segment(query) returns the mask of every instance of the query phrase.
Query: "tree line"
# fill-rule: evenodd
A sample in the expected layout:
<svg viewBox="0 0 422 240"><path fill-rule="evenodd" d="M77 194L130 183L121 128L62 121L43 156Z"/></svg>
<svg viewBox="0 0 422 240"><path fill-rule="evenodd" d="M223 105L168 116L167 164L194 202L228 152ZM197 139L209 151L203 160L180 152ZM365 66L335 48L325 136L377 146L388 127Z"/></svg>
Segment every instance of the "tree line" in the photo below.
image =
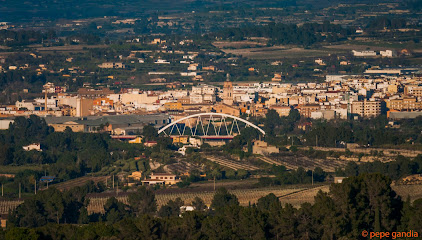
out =
<svg viewBox="0 0 422 240"><path fill-rule="evenodd" d="M85 213L82 192L64 193L51 189L43 193L45 196L27 200L11 213L7 229L0 232L0 239L171 239L320 239L367 239L361 235L364 230L370 232L389 231L409 232L411 230L420 234L422 230L422 198L411 203L409 199L403 201L390 187L391 179L379 174L364 174L344 179L343 183L331 185L330 192L325 193L321 191L315 196L314 203L304 203L298 209L289 204L283 204L273 193L263 197L254 204L247 206L240 206L237 197L223 188L216 191L209 209L205 207L201 199L195 199L193 203L185 203L180 199L170 201L157 211L153 192L142 187L129 195L129 206L119 202L114 198L110 198L104 206L105 212L95 220ZM183 204L194 205L196 209L191 212L180 213L180 208Z"/></svg>
<svg viewBox="0 0 422 240"><path fill-rule="evenodd" d="M52 39L57 37L56 33L54 30L50 30L46 32L37 31L33 30L21 30L17 31L11 30L0 30L0 43L1 45L12 46L19 46L37 43L41 43L43 39Z"/></svg>
<svg viewBox="0 0 422 240"><path fill-rule="evenodd" d="M290 24L276 23L272 22L267 25L255 25L245 26L238 28L227 28L215 33L210 34L211 36L229 40L237 41L252 37L262 37L269 38L272 45L279 44L295 44L305 46L305 47L310 46L316 43L324 42L335 42L345 40L354 32L352 28L344 28L339 25L332 24L326 21L322 24L314 23L306 23L301 26Z"/></svg>
<svg viewBox="0 0 422 240"><path fill-rule="evenodd" d="M386 162L384 163L379 161L369 162L362 163L358 164L354 162L350 162L346 165L344 169L336 169L336 176L358 176L359 174L370 173L380 173L389 177L394 180L398 180L404 177L415 174L422 174L422 155L418 155L414 160L411 160L402 156L397 157L396 161Z"/></svg>

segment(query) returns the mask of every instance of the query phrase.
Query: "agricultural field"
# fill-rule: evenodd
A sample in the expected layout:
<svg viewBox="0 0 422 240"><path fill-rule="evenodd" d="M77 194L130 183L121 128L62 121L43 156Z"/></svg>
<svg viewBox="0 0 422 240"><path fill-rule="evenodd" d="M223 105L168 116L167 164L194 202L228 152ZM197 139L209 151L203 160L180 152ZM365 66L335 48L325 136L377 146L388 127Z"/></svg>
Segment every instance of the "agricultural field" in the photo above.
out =
<svg viewBox="0 0 422 240"><path fill-rule="evenodd" d="M322 48L320 49L307 49L296 47L276 46L271 47L253 48L231 49L220 49L227 54L241 55L248 58L255 59L270 59L293 58L299 58L320 57L324 57L328 56L333 53L343 53L347 52L343 50L329 49Z"/></svg>
<svg viewBox="0 0 422 240"><path fill-rule="evenodd" d="M68 190L74 187L81 186L82 186L91 181L92 181L95 183L101 182L106 183L107 179L110 185L110 176L101 176L97 177L89 176L85 176L83 177L82 177L74 179L64 182L52 185L49 185L56 188L61 191Z"/></svg>
<svg viewBox="0 0 422 240"><path fill-rule="evenodd" d="M9 211L14 209L18 206L24 202L22 201L17 200L11 201L1 201L0 199L0 215L5 215L9 213Z"/></svg>
<svg viewBox="0 0 422 240"><path fill-rule="evenodd" d="M227 48L235 49L253 47L266 46L268 39L259 39L259 41L218 41L213 43L214 46L221 49L229 49Z"/></svg>
<svg viewBox="0 0 422 240"><path fill-rule="evenodd" d="M211 161L219 164L222 166L235 170L243 169L246 170L256 170L260 169L260 168L245 162L238 161L226 158L227 157L217 156L206 156L204 155L205 158Z"/></svg>
<svg viewBox="0 0 422 240"><path fill-rule="evenodd" d="M263 188L247 189L241 188L250 186L257 180L248 180L246 181L233 181L219 182L216 187L223 186L229 189L236 187L236 182L239 182L241 189L233 189L228 191L237 196L241 205L245 206L251 204L256 203L258 199L271 193L275 194L280 200L283 205L287 203L291 204L295 207L300 207L300 205L306 202L313 203L315 195L320 191L329 192L330 185L321 185L314 187L307 185L298 185ZM182 191L164 192L157 191L156 196L158 207L165 205L169 200L173 200L179 197L184 201L186 205L190 204L195 197L199 197L203 199L206 205L210 206L214 193L212 187L213 183L208 183L196 184L202 186L204 191L200 192L196 191L190 192L185 189L174 189ZM128 192L119 192L117 193L112 193L90 194L90 201L87 209L89 213L104 213L103 206L109 197L114 196L120 201L126 204L128 203ZM412 202L422 197L422 185L400 185L396 186L392 186L393 190L405 201L409 195ZM7 201L3 200L0 203L0 214L8 214L9 211L14 209L24 201L17 200Z"/></svg>
<svg viewBox="0 0 422 240"><path fill-rule="evenodd" d="M367 43L361 42L361 44L352 43L324 46L324 48L335 50L344 51L353 51L351 50L361 51L368 50L368 49L376 51L385 50L386 48L386 46L384 45L380 46L373 44L374 45Z"/></svg>
<svg viewBox="0 0 422 240"><path fill-rule="evenodd" d="M26 170L41 171L43 170L42 165L31 165L27 164L29 165L19 166L9 165L1 166L0 171L0 173L11 174L15 174L21 171Z"/></svg>
<svg viewBox="0 0 422 240"><path fill-rule="evenodd" d="M282 204L290 204L297 208L302 204L306 202L312 203L314 202L314 198L316 195L320 190L324 192L329 192L329 185L323 185L325 186L321 186L307 189L300 189L290 194L287 194L279 198Z"/></svg>
<svg viewBox="0 0 422 240"><path fill-rule="evenodd" d="M177 163L169 164L164 166L164 171L166 172L170 172L175 174L186 173L190 172L193 170L203 171L203 167L196 164L192 164L183 160Z"/></svg>
<svg viewBox="0 0 422 240"><path fill-rule="evenodd" d="M378 50L385 50L386 48L391 49L402 50L400 49L418 50L422 49L422 43L403 42L397 43L399 42L391 43L393 42L377 41L372 40L370 41L363 41L356 40L352 41L348 41L347 43L337 45L325 46L327 48L337 49L350 50L364 50L368 49L380 51Z"/></svg>
<svg viewBox="0 0 422 240"><path fill-rule="evenodd" d="M146 169L146 161L141 159L135 160L137 159L129 159L125 160L120 160L115 162L114 165L107 166L102 168L99 172L95 173L95 176L107 176L116 175L121 172L125 172L130 173L134 171L143 171L143 173Z"/></svg>
<svg viewBox="0 0 422 240"><path fill-rule="evenodd" d="M86 51L86 49L103 48L107 48L110 46L104 45L70 45L66 46L58 46L50 47L34 46L36 50L41 52L50 51L67 52L71 52L75 51L77 52L82 51Z"/></svg>
<svg viewBox="0 0 422 240"><path fill-rule="evenodd" d="M229 190L240 189L247 189L251 188L251 186L259 182L258 179L254 179L248 178L250 179L236 180L217 180L215 184L216 188L223 187ZM203 191L213 191L214 187L214 182L212 181L200 181L202 182L197 182L193 183L187 188L184 190L198 191L196 192Z"/></svg>
<svg viewBox="0 0 422 240"><path fill-rule="evenodd" d="M310 158L306 156L290 156L279 155L272 157L272 161L275 161L286 167L288 169L296 169L300 167L307 169L313 169L317 167L322 168L326 172L334 172L336 168L343 168L347 165L348 161L337 159L324 159Z"/></svg>
<svg viewBox="0 0 422 240"><path fill-rule="evenodd" d="M288 194L300 191L302 188L273 187L274 188L240 189L234 190L230 190L231 193L236 195L239 201L240 205L245 206L250 204L256 203L258 199L271 193L275 194L277 196L284 196ZM195 197L199 197L204 200L205 204L209 207L214 195L214 191L210 191L208 192L184 193L156 194L156 198L158 207L159 208L164 205L170 200L174 200L177 198L181 198L187 206L193 201ZM103 213L104 211L103 207L109 197L92 197L89 204L87 209L89 213ZM128 195L127 194L115 197L120 201L126 204L128 203Z"/></svg>
<svg viewBox="0 0 422 240"><path fill-rule="evenodd" d="M291 170L295 169L295 166L289 164L285 162L278 161L268 157L264 156L258 156L257 158L260 160L272 165L281 166L283 166L287 168L285 169Z"/></svg>
<svg viewBox="0 0 422 240"><path fill-rule="evenodd" d="M393 189L400 197L401 195L402 200L405 201L409 195L411 201L413 201L417 199L422 198L422 185L395 185L391 187L393 188Z"/></svg>

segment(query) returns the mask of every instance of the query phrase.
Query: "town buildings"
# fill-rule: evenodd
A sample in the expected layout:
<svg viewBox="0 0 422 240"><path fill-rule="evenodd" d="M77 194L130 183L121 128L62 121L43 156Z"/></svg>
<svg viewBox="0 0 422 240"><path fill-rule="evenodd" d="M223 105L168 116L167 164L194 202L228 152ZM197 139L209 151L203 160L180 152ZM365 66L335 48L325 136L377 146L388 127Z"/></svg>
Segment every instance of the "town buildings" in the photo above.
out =
<svg viewBox="0 0 422 240"><path fill-rule="evenodd" d="M273 109L282 117L288 116L293 109L297 109L303 118L321 119L372 118L384 113L390 116L389 112L395 112L392 116L398 116L396 112L422 112L422 78L410 74L416 69L384 69L374 68L366 70L371 74L353 75L327 75L325 82L317 83L313 82L292 84L280 82L244 83L232 83L227 75L227 80L220 85L201 84L194 84L190 87L181 89L177 86L168 90L152 91L145 91L135 88L121 88L118 92L106 87L81 87L77 92L57 91L57 86L51 83L45 84L43 89L49 94L48 99L42 97L31 100L24 99L15 103L15 105L0 106L0 116L13 121L14 116L28 116L33 114L45 117L48 124L58 131L64 131L69 128L76 132L86 132L105 131L115 134L124 134L139 133L145 124L152 124L160 126L196 113L212 112L229 114L235 116L265 116L268 110ZM190 123L184 122L190 126L195 123L195 119L191 119ZM201 66L193 64L190 69ZM323 63L317 58L318 64Z"/></svg>

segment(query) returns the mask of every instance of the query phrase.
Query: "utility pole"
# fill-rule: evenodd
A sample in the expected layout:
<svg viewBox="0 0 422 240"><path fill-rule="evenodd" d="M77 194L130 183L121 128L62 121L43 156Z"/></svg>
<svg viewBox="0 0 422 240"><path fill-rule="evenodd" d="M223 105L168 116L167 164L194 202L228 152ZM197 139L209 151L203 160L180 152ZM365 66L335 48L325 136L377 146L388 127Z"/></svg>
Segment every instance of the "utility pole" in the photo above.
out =
<svg viewBox="0 0 422 240"><path fill-rule="evenodd" d="M113 186L112 186L114 190L114 185L115 185L114 180L114 175L113 174L112 180L112 184Z"/></svg>
<svg viewBox="0 0 422 240"><path fill-rule="evenodd" d="M47 87L44 87L45 95L45 107L44 105L45 109L44 108L46 115L47 113L47 96L48 98L47 93Z"/></svg>
<svg viewBox="0 0 422 240"><path fill-rule="evenodd" d="M318 145L318 136L316 134L316 148Z"/></svg>
<svg viewBox="0 0 422 240"><path fill-rule="evenodd" d="M314 185L314 181L313 172L315 170L311 170L312 176L312 187Z"/></svg>
<svg viewBox="0 0 422 240"><path fill-rule="evenodd" d="M3 182L2 185L2 198L4 195L3 186Z"/></svg>

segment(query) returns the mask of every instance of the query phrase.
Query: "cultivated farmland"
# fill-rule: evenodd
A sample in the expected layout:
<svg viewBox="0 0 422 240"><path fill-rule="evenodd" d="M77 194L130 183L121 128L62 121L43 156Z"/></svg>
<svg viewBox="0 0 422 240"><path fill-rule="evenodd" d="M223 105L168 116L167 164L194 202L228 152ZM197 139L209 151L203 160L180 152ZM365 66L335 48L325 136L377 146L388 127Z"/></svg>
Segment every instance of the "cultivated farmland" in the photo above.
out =
<svg viewBox="0 0 422 240"><path fill-rule="evenodd" d="M230 190L231 193L236 195L239 201L240 205L246 206L257 202L258 199L271 193L275 194L277 196L283 196L295 192L302 190L301 188L272 187L274 188L248 189L244 189ZM177 198L181 198L185 203L187 205L191 204L195 197L199 197L204 200L205 204L209 206L210 205L214 195L213 191L208 192L184 193L157 194L156 197L158 208L164 205L170 200L174 200ZM103 207L109 197L92 197L89 204L87 209L89 213L103 213L104 211ZM128 203L128 193L123 195L115 197L120 201L126 204Z"/></svg>

